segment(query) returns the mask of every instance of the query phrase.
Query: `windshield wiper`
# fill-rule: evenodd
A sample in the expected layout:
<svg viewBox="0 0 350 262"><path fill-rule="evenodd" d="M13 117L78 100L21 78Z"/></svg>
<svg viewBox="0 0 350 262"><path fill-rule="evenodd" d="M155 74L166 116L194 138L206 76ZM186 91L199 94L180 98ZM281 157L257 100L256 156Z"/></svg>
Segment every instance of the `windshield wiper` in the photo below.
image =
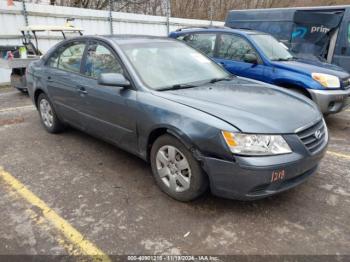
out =
<svg viewBox="0 0 350 262"><path fill-rule="evenodd" d="M209 81L209 83L215 83L223 81L230 81L234 78L230 77L226 77L224 78L214 78Z"/></svg>
<svg viewBox="0 0 350 262"><path fill-rule="evenodd" d="M291 61L297 59L294 57L289 57L287 58L277 58L271 60L273 61Z"/></svg>
<svg viewBox="0 0 350 262"><path fill-rule="evenodd" d="M174 90L184 89L196 87L198 86L191 84L175 84L175 85L168 87L162 88L157 91L161 91Z"/></svg>
<svg viewBox="0 0 350 262"><path fill-rule="evenodd" d="M166 87L157 90L160 91L177 90L181 89L185 89L197 87L203 85L208 82L204 82L206 83L201 83L197 85L191 84L176 84L172 86ZM223 78L214 78L210 80L209 83L214 83L222 81L229 81L233 79L232 77L225 77Z"/></svg>

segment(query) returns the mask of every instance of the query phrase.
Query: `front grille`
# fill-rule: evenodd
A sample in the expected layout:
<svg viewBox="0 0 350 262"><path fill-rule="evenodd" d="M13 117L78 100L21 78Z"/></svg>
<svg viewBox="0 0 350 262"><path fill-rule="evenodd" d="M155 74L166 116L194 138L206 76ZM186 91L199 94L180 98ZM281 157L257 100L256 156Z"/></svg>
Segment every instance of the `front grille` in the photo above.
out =
<svg viewBox="0 0 350 262"><path fill-rule="evenodd" d="M298 136L304 145L310 153L315 153L321 150L327 142L328 136L328 132L323 120L322 120L317 123L297 133Z"/></svg>

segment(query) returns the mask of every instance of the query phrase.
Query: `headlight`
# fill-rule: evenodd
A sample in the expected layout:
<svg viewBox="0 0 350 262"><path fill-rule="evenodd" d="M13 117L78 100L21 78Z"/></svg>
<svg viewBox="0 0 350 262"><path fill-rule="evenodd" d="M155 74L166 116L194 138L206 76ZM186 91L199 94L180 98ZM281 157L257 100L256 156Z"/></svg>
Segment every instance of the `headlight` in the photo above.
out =
<svg viewBox="0 0 350 262"><path fill-rule="evenodd" d="M312 78L316 81L318 82L323 86L327 88L340 88L340 81L338 77L337 76L320 73L312 73Z"/></svg>
<svg viewBox="0 0 350 262"><path fill-rule="evenodd" d="M286 154L292 152L289 146L282 136L278 135L263 135L253 134L233 133L225 131L221 131L226 142L232 153L236 154L253 156L274 155Z"/></svg>

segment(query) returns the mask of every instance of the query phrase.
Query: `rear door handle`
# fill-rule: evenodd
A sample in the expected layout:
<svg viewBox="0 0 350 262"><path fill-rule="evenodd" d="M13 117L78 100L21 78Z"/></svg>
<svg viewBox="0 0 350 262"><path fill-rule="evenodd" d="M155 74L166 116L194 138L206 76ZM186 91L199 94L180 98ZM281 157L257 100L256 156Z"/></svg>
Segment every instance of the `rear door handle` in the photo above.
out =
<svg viewBox="0 0 350 262"><path fill-rule="evenodd" d="M88 93L85 87L81 86L77 86L78 90L79 93L82 94L88 94Z"/></svg>

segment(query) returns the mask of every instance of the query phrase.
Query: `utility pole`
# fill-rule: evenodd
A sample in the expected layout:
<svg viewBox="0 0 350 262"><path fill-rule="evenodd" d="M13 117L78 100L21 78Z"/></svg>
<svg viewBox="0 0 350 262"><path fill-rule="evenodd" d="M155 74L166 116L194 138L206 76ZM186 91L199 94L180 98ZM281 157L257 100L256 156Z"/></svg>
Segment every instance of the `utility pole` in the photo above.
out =
<svg viewBox="0 0 350 262"><path fill-rule="evenodd" d="M28 12L27 12L25 0L22 0L22 13L24 18L25 26L28 26L29 25L28 18ZM30 37L29 31L25 31L24 34L24 40L25 42L29 41Z"/></svg>
<svg viewBox="0 0 350 262"><path fill-rule="evenodd" d="M166 21L167 31L168 36L170 32L170 24L171 8L171 3L170 1L172 0L165 0L166 2L166 15L167 19Z"/></svg>
<svg viewBox="0 0 350 262"><path fill-rule="evenodd" d="M27 12L25 0L22 0L22 13L24 17L25 23L26 27L27 26L29 25L28 18L28 14Z"/></svg>
<svg viewBox="0 0 350 262"><path fill-rule="evenodd" d="M210 15L210 26L213 26L213 11L214 13L213 6L213 0L210 0L210 9L209 13L210 11L209 17Z"/></svg>
<svg viewBox="0 0 350 262"><path fill-rule="evenodd" d="M111 0L109 0L109 18L110 30L110 34L112 35L114 34L113 25L113 1Z"/></svg>

